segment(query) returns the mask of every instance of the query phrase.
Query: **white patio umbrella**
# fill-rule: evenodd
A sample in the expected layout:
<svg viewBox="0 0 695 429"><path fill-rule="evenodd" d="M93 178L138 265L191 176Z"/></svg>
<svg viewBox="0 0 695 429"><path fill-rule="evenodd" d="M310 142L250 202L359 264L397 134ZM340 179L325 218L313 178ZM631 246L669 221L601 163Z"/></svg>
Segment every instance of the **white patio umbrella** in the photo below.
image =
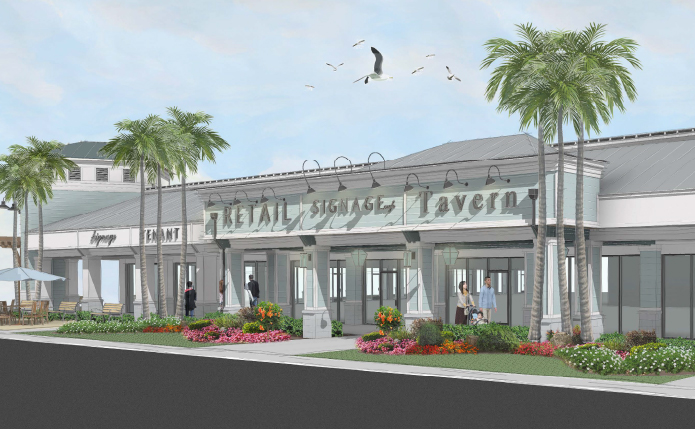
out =
<svg viewBox="0 0 695 429"><path fill-rule="evenodd" d="M66 278L30 269L21 267L9 268L0 270L0 281L15 281L36 280L43 281L64 280Z"/></svg>

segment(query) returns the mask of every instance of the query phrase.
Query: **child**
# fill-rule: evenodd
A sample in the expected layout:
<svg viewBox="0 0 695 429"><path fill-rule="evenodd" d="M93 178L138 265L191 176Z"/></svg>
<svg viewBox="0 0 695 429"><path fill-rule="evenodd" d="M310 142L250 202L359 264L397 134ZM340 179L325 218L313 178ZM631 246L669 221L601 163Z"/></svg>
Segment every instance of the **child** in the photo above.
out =
<svg viewBox="0 0 695 429"><path fill-rule="evenodd" d="M483 319L483 315L482 312L478 312L477 315L477 317L473 322L474 325L478 325L487 324L487 320L485 319Z"/></svg>

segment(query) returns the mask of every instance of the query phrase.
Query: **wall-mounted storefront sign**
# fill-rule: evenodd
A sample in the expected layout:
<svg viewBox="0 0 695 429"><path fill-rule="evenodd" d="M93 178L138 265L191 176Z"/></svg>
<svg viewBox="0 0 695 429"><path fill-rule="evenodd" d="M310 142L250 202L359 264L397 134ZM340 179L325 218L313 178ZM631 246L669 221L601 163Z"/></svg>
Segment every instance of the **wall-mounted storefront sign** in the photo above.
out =
<svg viewBox="0 0 695 429"><path fill-rule="evenodd" d="M117 236L114 234L110 234L106 235L98 234L97 231L94 231L92 237L91 235L90 244L93 244L98 247L100 243L103 243L109 246L116 240Z"/></svg>
<svg viewBox="0 0 695 429"><path fill-rule="evenodd" d="M179 227L175 227L171 228L165 228L161 229L160 233L162 238L162 242L174 242L178 241L179 237ZM145 241L147 244L152 243L156 243L157 239L156 228L150 229L145 229Z"/></svg>

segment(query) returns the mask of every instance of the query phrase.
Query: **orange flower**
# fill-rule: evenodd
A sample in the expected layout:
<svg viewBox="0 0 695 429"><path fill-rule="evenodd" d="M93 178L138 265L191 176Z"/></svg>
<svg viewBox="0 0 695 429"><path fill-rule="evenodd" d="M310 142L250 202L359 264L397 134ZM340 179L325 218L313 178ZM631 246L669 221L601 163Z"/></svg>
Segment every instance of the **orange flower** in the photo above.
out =
<svg viewBox="0 0 695 429"><path fill-rule="evenodd" d="M259 329L262 331L264 331L264 327L261 325L260 327L259 325Z"/></svg>
<svg viewBox="0 0 695 429"><path fill-rule="evenodd" d="M392 322L393 318L392 320L392 316L390 316L386 319L390 322Z"/></svg>
<svg viewBox="0 0 695 429"><path fill-rule="evenodd" d="M384 335L384 334L383 330L381 330L379 331L380 335Z"/></svg>

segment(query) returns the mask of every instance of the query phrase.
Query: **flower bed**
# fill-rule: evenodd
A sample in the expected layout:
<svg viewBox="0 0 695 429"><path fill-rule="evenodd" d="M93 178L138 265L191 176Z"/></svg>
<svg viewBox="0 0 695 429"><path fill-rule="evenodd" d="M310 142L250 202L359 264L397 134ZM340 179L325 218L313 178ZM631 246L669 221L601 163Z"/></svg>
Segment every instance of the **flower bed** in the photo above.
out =
<svg viewBox="0 0 695 429"><path fill-rule="evenodd" d="M417 355L428 355L451 354L477 354L478 350L477 348L462 341L445 341L441 346L433 345L426 345L422 346L415 344L407 349L405 354L410 355L416 354Z"/></svg>
<svg viewBox="0 0 695 429"><path fill-rule="evenodd" d="M57 333L68 334L97 333L128 333L143 332L146 328L151 327L155 328L180 325L180 320L175 317L160 318L154 314L150 319L141 319L123 322L119 321L109 321L99 323L95 321L85 320L74 322L69 322L63 325L56 330Z"/></svg>
<svg viewBox="0 0 695 429"><path fill-rule="evenodd" d="M181 332L183 328L182 327L181 325L167 325L164 327L157 327L149 326L145 328L142 332L145 333L172 333Z"/></svg>
<svg viewBox="0 0 695 429"><path fill-rule="evenodd" d="M283 341L290 340L290 335L278 330L261 333L243 333L241 329L235 328L225 329L221 329L214 325L210 325L198 330L192 330L187 327L183 329L182 333L185 338L191 341L196 342L229 343L259 343Z"/></svg>
<svg viewBox="0 0 695 429"><path fill-rule="evenodd" d="M374 340L366 341L359 337L356 341L356 346L361 352L371 354L405 355L408 348L416 344L415 340L409 339L397 340L387 336L375 339Z"/></svg>
<svg viewBox="0 0 695 429"><path fill-rule="evenodd" d="M537 343L521 343L518 348L514 352L514 354L529 355L533 355L551 357L553 356L555 351L558 348L548 341Z"/></svg>

